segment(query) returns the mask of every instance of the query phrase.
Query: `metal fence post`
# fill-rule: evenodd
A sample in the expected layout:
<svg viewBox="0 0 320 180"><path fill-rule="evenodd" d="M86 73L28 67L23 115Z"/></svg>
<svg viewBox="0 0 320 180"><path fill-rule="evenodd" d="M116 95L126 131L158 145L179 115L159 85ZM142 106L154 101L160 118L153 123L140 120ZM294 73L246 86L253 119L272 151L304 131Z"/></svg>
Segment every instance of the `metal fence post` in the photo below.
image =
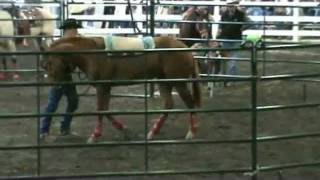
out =
<svg viewBox="0 0 320 180"><path fill-rule="evenodd" d="M258 178L257 173L258 167L257 146L257 78L258 80L257 75L258 75L257 70L257 42L252 41L251 44L251 74L253 78L252 77L251 84L251 110L252 108L251 115L251 126L251 153L252 157L251 161L252 175L252 180L257 180Z"/></svg>
<svg viewBox="0 0 320 180"><path fill-rule="evenodd" d="M150 27L150 36L154 37L155 33L155 4L154 0L150 0L150 25L149 23ZM150 83L150 97L154 98L152 97L154 97L155 85L154 83Z"/></svg>

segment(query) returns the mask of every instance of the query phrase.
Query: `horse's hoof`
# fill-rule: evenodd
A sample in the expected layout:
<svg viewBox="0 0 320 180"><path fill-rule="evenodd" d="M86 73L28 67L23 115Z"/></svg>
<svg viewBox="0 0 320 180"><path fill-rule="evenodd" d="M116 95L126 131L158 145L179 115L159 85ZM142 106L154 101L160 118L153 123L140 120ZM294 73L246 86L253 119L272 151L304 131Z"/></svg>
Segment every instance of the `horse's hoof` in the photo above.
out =
<svg viewBox="0 0 320 180"><path fill-rule="evenodd" d="M96 140L99 139L95 136L93 135L89 137L87 141L88 144L92 144L98 141Z"/></svg>
<svg viewBox="0 0 320 180"><path fill-rule="evenodd" d="M147 135L147 140L152 140L154 135L154 134L151 130Z"/></svg>
<svg viewBox="0 0 320 180"><path fill-rule="evenodd" d="M18 74L16 73L11 77L15 80L21 80L21 76Z"/></svg>
<svg viewBox="0 0 320 180"><path fill-rule="evenodd" d="M194 138L195 134L194 136L194 132L193 134L191 131L189 131L186 136L185 138L186 140L190 140Z"/></svg>

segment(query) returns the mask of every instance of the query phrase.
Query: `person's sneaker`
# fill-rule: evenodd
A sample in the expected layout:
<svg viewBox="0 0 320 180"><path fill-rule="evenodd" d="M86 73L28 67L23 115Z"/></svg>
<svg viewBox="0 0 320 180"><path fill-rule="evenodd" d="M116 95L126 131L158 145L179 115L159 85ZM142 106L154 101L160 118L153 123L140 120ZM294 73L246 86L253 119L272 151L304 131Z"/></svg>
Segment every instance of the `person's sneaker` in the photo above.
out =
<svg viewBox="0 0 320 180"><path fill-rule="evenodd" d="M60 135L61 136L78 136L80 135L75 132L73 132L69 130L61 130Z"/></svg>
<svg viewBox="0 0 320 180"><path fill-rule="evenodd" d="M60 133L61 136L66 136L70 134L70 130L61 130Z"/></svg>
<svg viewBox="0 0 320 180"><path fill-rule="evenodd" d="M44 139L50 134L46 133L40 133L39 136L40 139Z"/></svg>

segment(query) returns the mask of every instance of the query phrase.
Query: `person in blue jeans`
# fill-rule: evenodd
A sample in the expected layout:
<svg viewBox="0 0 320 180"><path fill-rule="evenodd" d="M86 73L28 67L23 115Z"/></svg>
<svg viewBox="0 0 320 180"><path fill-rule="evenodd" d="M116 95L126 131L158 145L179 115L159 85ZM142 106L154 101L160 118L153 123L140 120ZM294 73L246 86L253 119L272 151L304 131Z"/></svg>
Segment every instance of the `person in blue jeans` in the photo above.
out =
<svg viewBox="0 0 320 180"><path fill-rule="evenodd" d="M236 6L239 4L239 1L237 0L236 1L228 0L226 9L221 14L221 21L227 23L220 24L219 26L217 38L227 40L229 41L225 41L221 44L223 48L239 48L241 44L242 36L242 32L250 26L242 24L240 24L245 22L250 21L245 12ZM239 51L232 51L228 52L228 57L231 58L227 63L227 74L232 75L237 75L238 73L237 64L237 60L235 59L239 57ZM226 22L230 22L235 23L233 24L229 23Z"/></svg>
<svg viewBox="0 0 320 180"><path fill-rule="evenodd" d="M49 91L48 100L48 104L45 110L45 113L51 113L55 112L62 97L65 96L67 100L66 114L67 113L71 113L75 111L78 107L78 104L79 100L75 85L68 84L66 85L59 85L51 87ZM79 36L78 32L78 28L82 28L81 24L80 24L74 19L67 19L59 28L63 30L64 34L62 38ZM46 116L41 120L40 131L40 138L43 138L49 134L52 117L53 116ZM60 133L62 135L70 135L71 133L70 128L72 119L72 115L64 115L62 122L61 120ZM66 81L72 81L72 76L70 75Z"/></svg>

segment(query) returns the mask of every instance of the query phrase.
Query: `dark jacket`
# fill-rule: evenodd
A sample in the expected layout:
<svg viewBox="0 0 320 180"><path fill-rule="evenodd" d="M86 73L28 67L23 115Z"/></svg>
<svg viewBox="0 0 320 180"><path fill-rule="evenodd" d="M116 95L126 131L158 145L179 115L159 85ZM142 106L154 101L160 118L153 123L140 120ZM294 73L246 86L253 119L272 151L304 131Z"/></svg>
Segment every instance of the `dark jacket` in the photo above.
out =
<svg viewBox="0 0 320 180"><path fill-rule="evenodd" d="M242 24L232 24L224 23L226 24L221 24L220 23L219 28L221 31L220 35L217 37L220 39L242 39L242 32L245 26ZM229 14L228 11L223 12L221 16L221 22L236 22L238 23L245 22L248 20L246 14L242 11L238 9L236 9L235 13L232 15Z"/></svg>

